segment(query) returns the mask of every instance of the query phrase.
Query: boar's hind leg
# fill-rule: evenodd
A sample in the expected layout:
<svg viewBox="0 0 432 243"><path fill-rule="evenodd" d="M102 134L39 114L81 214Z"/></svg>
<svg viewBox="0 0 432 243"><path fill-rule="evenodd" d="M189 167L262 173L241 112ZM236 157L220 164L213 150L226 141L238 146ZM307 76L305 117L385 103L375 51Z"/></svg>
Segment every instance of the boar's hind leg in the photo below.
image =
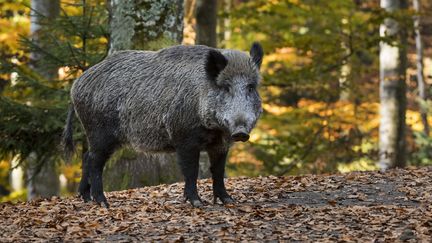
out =
<svg viewBox="0 0 432 243"><path fill-rule="evenodd" d="M223 204L232 203L234 202L233 198L227 193L225 188L224 181L225 165L228 151L224 149L215 149L211 150L208 150L208 153L211 165L210 168L212 174L214 202L216 205L218 197Z"/></svg>
<svg viewBox="0 0 432 243"><path fill-rule="evenodd" d="M185 186L184 191L185 199L189 201L193 207L199 207L204 206L198 194L197 187L197 182L199 167L199 159L200 151L197 149L177 149L177 159L180 166L185 179Z"/></svg>
<svg viewBox="0 0 432 243"><path fill-rule="evenodd" d="M89 171L88 164L89 166L88 159L88 153L90 152L86 152L83 157L82 164L82 175L79 187L79 194L85 202L87 202L91 200L90 193L90 184Z"/></svg>
<svg viewBox="0 0 432 243"><path fill-rule="evenodd" d="M110 137L105 134L101 133L102 136L96 136L95 139L89 139L90 146L87 158L88 167L89 171L91 195L94 201L106 207L110 207L104 195L103 190L102 175L104 166L106 162L114 151L117 146L116 140Z"/></svg>

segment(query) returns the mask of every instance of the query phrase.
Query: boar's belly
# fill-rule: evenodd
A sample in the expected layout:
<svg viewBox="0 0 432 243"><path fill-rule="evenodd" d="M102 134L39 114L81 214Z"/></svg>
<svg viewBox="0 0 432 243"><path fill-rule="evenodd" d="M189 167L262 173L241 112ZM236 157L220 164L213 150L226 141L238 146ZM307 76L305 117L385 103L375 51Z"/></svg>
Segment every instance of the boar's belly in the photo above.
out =
<svg viewBox="0 0 432 243"><path fill-rule="evenodd" d="M129 142L135 150L143 152L175 152L174 147L171 142L169 138L168 134L164 128L153 128L148 128L143 129L130 133L128 137Z"/></svg>

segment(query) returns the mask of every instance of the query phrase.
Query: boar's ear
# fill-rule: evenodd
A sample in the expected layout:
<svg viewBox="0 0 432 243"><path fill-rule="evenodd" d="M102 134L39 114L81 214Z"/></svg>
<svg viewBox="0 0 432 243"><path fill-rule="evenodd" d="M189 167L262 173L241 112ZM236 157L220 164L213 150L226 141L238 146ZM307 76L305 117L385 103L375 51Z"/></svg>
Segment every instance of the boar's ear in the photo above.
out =
<svg viewBox="0 0 432 243"><path fill-rule="evenodd" d="M223 54L218 51L214 50L210 50L207 56L207 57L205 65L205 70L210 79L215 80L220 73L226 66L228 62L226 58L223 55Z"/></svg>
<svg viewBox="0 0 432 243"><path fill-rule="evenodd" d="M262 47L258 42L254 42L251 47L250 51L250 55L255 65L256 64L259 70L260 67L262 62L264 52Z"/></svg>

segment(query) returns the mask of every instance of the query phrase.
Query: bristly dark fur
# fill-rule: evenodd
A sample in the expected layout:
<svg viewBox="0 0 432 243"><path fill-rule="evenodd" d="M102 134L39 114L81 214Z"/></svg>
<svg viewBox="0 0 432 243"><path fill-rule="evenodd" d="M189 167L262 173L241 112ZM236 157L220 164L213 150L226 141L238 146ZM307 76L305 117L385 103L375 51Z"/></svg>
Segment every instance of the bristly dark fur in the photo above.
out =
<svg viewBox="0 0 432 243"><path fill-rule="evenodd" d="M79 190L85 202L91 199L107 205L102 186L102 172L105 163L115 149L124 144L128 144L138 151L149 152L176 152L186 181L185 190L186 198L195 206L200 204L196 186L199 155L200 151L208 151L214 183L214 195L225 203L232 200L225 190L223 179L225 162L229 148L234 141L246 141L262 112L261 99L256 88L260 78L259 70L263 52L261 46L255 42L249 54L234 50L216 49L205 46L175 46L155 52L147 51L123 51L113 54L103 61L87 70L73 85L71 92L73 106L69 111L64 137L65 148L69 151L73 150L72 131L72 121L74 109L84 129L89 143L89 149L83 157L83 173Z"/></svg>

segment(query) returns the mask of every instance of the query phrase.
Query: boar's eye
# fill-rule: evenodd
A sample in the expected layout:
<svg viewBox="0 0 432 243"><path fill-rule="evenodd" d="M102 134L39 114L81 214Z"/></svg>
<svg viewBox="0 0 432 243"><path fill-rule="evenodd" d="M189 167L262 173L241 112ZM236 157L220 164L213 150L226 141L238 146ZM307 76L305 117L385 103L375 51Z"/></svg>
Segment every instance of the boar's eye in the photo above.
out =
<svg viewBox="0 0 432 243"><path fill-rule="evenodd" d="M254 84L249 84L247 87L248 92L252 92L255 91L256 87L256 85Z"/></svg>
<svg viewBox="0 0 432 243"><path fill-rule="evenodd" d="M227 84L225 84L220 87L226 92L230 92L230 86Z"/></svg>

